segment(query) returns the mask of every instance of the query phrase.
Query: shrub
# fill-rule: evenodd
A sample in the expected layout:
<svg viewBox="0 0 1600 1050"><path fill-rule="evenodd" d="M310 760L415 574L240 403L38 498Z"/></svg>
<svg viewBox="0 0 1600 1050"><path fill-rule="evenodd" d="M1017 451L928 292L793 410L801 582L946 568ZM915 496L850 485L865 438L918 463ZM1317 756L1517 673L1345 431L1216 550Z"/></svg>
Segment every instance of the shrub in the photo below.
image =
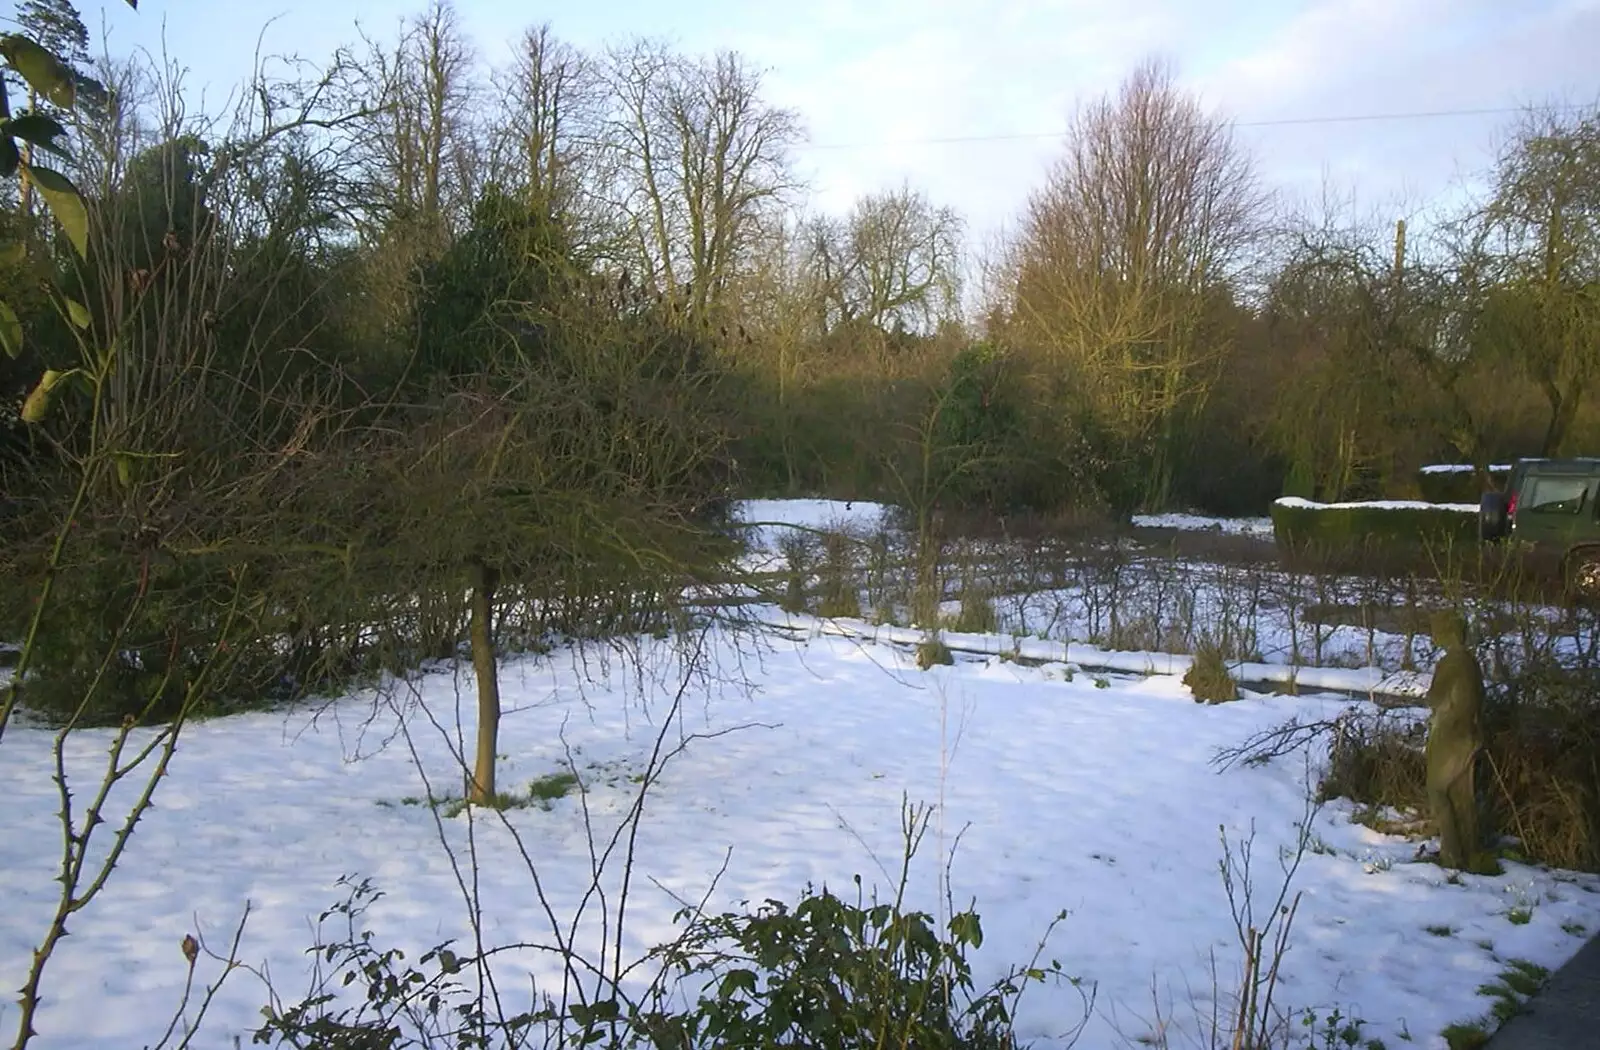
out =
<svg viewBox="0 0 1600 1050"><path fill-rule="evenodd" d="M752 915L725 914L697 921L666 956L684 975L712 979L709 992L687 1014L648 1014L640 1020L656 1046L714 1046L755 1050L781 1046L847 1049L868 1046L999 1050L1012 1047L1011 1011L1025 984L1063 975L1056 964L1019 969L981 992L974 985L966 952L983 944L980 916L972 909L951 916L941 931L930 914L902 911L898 903L864 903L859 876L854 904L828 892L806 891L794 909L772 899Z"/></svg>
<svg viewBox="0 0 1600 1050"><path fill-rule="evenodd" d="M916 649L916 659L919 669L926 670L936 665L953 665L954 661L953 653L944 642L936 637L932 637L920 643Z"/></svg>
<svg viewBox="0 0 1600 1050"><path fill-rule="evenodd" d="M349 898L321 915L312 989L293 1006L274 1000L252 1042L271 1046L336 1050L410 1046L511 1047L535 1044L619 1048L714 1046L736 1050L798 1045L827 1050L872 1046L996 1050L1015 1047L1011 1018L1017 1001L1028 984L1066 978L1058 964L1033 961L980 990L973 980L967 953L983 944L982 923L975 909L955 914L941 928L932 916L891 903L865 902L858 876L855 902L808 888L794 908L772 899L750 914L701 915L687 908L676 917L687 924L678 940L655 950L667 973L645 1003L627 1002L614 988L581 1002L558 1003L543 996L520 1013L496 998L475 996L467 985L482 978L488 956L458 955L447 941L408 964L400 950L379 948L371 931L359 928L366 909L382 895L368 882L350 883ZM687 1006L686 986L702 989ZM337 916L332 938L320 936ZM342 995L334 990L348 986L358 994Z"/></svg>
<svg viewBox="0 0 1600 1050"><path fill-rule="evenodd" d="M1275 540L1281 549L1292 551L1318 550L1341 551L1399 547L1403 548L1461 546L1477 545L1477 515L1443 505L1395 501L1375 503L1320 504L1287 496L1274 502L1271 509Z"/></svg>
<svg viewBox="0 0 1600 1050"><path fill-rule="evenodd" d="M969 583L961 589L959 613L946 625L952 630L963 633L984 634L995 633L998 629L998 616L992 598L984 588Z"/></svg>
<svg viewBox="0 0 1600 1050"><path fill-rule="evenodd" d="M1543 668L1490 686L1484 717L1485 744L1479 780L1487 800L1490 826L1517 837L1519 854L1531 861L1573 870L1600 871L1600 777L1592 758L1600 747L1600 704L1587 677ZM1426 812L1425 722L1380 715L1349 715L1337 721L1321 792L1324 797L1345 797L1360 804Z"/></svg>
<svg viewBox="0 0 1600 1050"><path fill-rule="evenodd" d="M934 441L951 479L944 502L965 506L980 506L994 511L1004 510L1025 499L1022 480L1031 457L1014 367L1006 352L991 343L975 343L954 356L938 396L941 402Z"/></svg>
<svg viewBox="0 0 1600 1050"><path fill-rule="evenodd" d="M1214 704L1240 699L1237 684L1228 670L1221 647L1213 644L1206 644L1197 648L1190 668L1183 677L1182 682L1189 688L1197 703L1202 702Z"/></svg>
<svg viewBox="0 0 1600 1050"><path fill-rule="evenodd" d="M1600 698L1596 698L1592 676L1546 668L1516 676L1491 688L1485 710L1485 775L1492 819L1497 827L1519 838L1521 854L1535 861L1570 869L1600 872L1600 771L1593 758L1600 750Z"/></svg>
<svg viewBox="0 0 1600 1050"><path fill-rule="evenodd" d="M1426 722L1384 714L1350 713L1335 722L1327 769L1319 791L1323 799L1342 797L1367 806L1426 812Z"/></svg>
<svg viewBox="0 0 1600 1050"><path fill-rule="evenodd" d="M822 538L822 556L820 568L820 590L818 615L825 618L858 618L861 614L861 606L852 551L853 541L845 535L831 532Z"/></svg>
<svg viewBox="0 0 1600 1050"><path fill-rule="evenodd" d="M806 585L812 570L814 559L814 544L810 536L803 533L787 533L779 541L778 546L785 560L786 570L784 598L780 601L780 606L786 613L799 614L807 611Z"/></svg>

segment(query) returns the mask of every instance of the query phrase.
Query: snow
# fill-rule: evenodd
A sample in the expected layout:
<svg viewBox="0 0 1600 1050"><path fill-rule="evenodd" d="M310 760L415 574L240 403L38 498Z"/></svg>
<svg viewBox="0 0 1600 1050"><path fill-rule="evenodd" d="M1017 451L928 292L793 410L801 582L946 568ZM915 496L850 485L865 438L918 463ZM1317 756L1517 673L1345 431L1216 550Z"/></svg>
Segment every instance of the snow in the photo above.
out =
<svg viewBox="0 0 1600 1050"><path fill-rule="evenodd" d="M1448 510L1476 514L1480 510L1476 504L1436 503L1413 500L1386 500L1328 503L1320 503L1297 497L1282 497L1274 502L1280 506L1308 509L1376 509L1409 510Z"/></svg>
<svg viewBox="0 0 1600 1050"><path fill-rule="evenodd" d="M1477 468L1470 464L1435 464L1421 467L1420 472L1425 474L1468 473L1474 472ZM1514 467L1510 464L1494 464L1486 468L1492 472L1510 472Z"/></svg>
<svg viewBox="0 0 1600 1050"><path fill-rule="evenodd" d="M1228 534L1260 537L1269 539L1274 536L1271 518L1222 518L1180 513L1168 513L1155 515L1134 515L1132 521L1133 526L1143 528L1163 528L1187 531L1213 531Z"/></svg>
<svg viewBox="0 0 1600 1050"><path fill-rule="evenodd" d="M859 534L870 534L883 526L892 508L875 502L814 499L755 499L739 501L734 505L733 516L753 530L754 536L747 537L753 546L772 550L784 534L803 529L824 529Z"/></svg>
<svg viewBox="0 0 1600 1050"><path fill-rule="evenodd" d="M951 650L990 656L1014 655L1028 661L1062 664L1080 669L1109 670L1142 675L1183 676L1194 663L1191 655L1139 650L1108 650L1091 644L992 634L978 634L941 630L939 639ZM1316 667L1249 661L1230 661L1227 665L1235 680L1257 684L1293 685L1302 690L1323 690L1399 699L1424 698L1432 682L1432 672L1390 670L1377 666L1355 667ZM769 626L854 637L880 643L914 646L928 637L924 630L845 619L821 621L807 616L780 613L764 622Z"/></svg>
<svg viewBox="0 0 1600 1050"><path fill-rule="evenodd" d="M557 922L573 922L591 882L590 832L603 843L624 817L658 732L685 746L648 797L621 946L628 959L673 936L678 903L709 892L713 910L771 897L794 902L807 882L849 890L852 874L885 891L899 856L902 798L937 804L935 827L913 869L911 905L937 910L944 857L955 847L950 889L958 905L975 898L987 936L975 960L979 985L1028 960L1051 918L1067 910L1044 955L1098 987L1098 1002L1078 1047L1122 1047L1150 1030L1152 983L1165 1010L1190 1029L1212 993L1211 952L1225 986L1237 969L1235 932L1217 870L1220 826L1235 843L1253 827L1260 910L1277 890L1279 850L1292 845L1305 811L1306 767L1300 755L1217 772L1214 753L1291 718L1329 717L1352 703L1335 696L1262 697L1219 706L1196 705L1173 674L1102 678L981 657L919 673L902 646L806 629L800 639L713 630L707 668L674 708L682 670L670 643L645 640L581 674L569 655L507 660L502 670L501 784L514 787L563 767L568 747L587 793L505 813L526 847ZM548 939L551 927L517 843L495 815L442 820L406 800L459 785L458 732L470 742L473 679L465 668L420 677L406 735L372 693L348 697L322 713L255 713L193 724L104 896L76 917L49 968L36 1046L42 1050L143 1045L157 1040L183 987L185 932L224 946L248 901L252 908L240 955L270 973L290 1001L303 994L312 919L342 897L339 876L371 877L386 895L367 914L378 945L417 951L469 930L452 859L476 850L485 937L491 943ZM1600 879L1511 865L1503 877L1460 876L1414 860L1417 844L1353 824L1351 806L1334 802L1319 812L1295 888L1303 892L1278 993L1285 1005L1355 1011L1387 1045L1438 1049L1443 1025L1483 1017L1489 1004L1476 990L1516 957L1554 968L1583 943L1570 929L1600 927ZM17 989L52 906L60 836L48 732L23 725L0 741L0 864L7 886L0 912L0 986ZM200 1045L247 1044L267 995L256 978L239 970L219 994ZM1052 1048L1082 1017L1073 988L1033 987L1017 1015L1021 1040ZM105 758L109 730L72 735L65 751L82 800ZM548 956L507 955L500 988L519 988L518 967L547 987L559 976ZM593 946L601 937L600 903L588 900L577 942ZM618 868L602 875L615 919ZM9 1032L18 1012L0 1007L0 1031ZM1511 923L1511 908L1528 908L1532 921Z"/></svg>

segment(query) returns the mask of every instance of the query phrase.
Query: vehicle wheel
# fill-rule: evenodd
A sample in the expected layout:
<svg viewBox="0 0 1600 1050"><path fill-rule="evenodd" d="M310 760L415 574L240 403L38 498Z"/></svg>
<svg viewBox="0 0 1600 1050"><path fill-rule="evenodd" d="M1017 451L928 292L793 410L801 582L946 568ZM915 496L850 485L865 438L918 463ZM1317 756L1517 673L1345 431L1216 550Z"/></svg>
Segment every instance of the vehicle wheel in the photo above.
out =
<svg viewBox="0 0 1600 1050"><path fill-rule="evenodd" d="M1566 595L1569 600L1586 605L1600 604L1600 551L1585 550L1574 552L1568 556L1563 573Z"/></svg>
<svg viewBox="0 0 1600 1050"><path fill-rule="evenodd" d="M1507 499L1504 493L1492 491L1483 494L1480 499L1479 522L1479 533L1482 540L1491 542L1504 538L1510 530Z"/></svg>

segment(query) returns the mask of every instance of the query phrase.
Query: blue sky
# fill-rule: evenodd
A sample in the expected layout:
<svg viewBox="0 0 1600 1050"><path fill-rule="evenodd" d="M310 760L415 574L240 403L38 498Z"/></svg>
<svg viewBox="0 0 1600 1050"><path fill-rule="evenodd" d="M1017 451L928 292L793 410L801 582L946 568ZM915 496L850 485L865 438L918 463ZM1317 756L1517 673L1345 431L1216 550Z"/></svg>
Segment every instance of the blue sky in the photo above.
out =
<svg viewBox="0 0 1600 1050"><path fill-rule="evenodd" d="M1463 177L1484 166L1511 114L1363 122L1246 126L1254 122L1467 109L1498 109L1555 100L1590 103L1600 99L1600 0L993 0L814 0L806 2L661 0L456 0L458 11L485 60L499 61L525 25L548 20L558 35L584 48L635 35L664 36L688 51L738 50L767 71L767 97L800 112L811 141L797 156L815 207L843 210L856 195L907 181L967 215L977 241L1015 216L1061 146L1057 137L1075 105L1113 89L1134 64L1153 53L1168 58L1209 108L1236 120L1268 183L1295 198L1318 198L1325 179L1387 217L1399 217L1460 195ZM217 96L246 72L264 24L264 51L319 59L355 37L355 23L383 36L426 0L143 0L136 15L120 0L78 0L92 34L107 29L112 50L162 46ZM1035 136L974 142L928 143L929 138Z"/></svg>

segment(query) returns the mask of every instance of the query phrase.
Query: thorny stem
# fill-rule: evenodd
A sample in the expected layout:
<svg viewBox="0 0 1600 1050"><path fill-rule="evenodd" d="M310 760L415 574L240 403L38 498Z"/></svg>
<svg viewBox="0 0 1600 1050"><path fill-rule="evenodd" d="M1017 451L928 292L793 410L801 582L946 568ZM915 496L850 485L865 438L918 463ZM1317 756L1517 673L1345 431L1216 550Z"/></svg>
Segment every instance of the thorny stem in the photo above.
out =
<svg viewBox="0 0 1600 1050"><path fill-rule="evenodd" d="M74 729L70 724L57 733L53 746L54 778L62 803L60 817L63 834L60 895L55 912L41 944L33 951L31 965L19 998L20 1020L12 1050L23 1050L37 1033L33 1024L41 1001L39 991L48 964L58 943L68 934L67 920L90 904L104 888L121 859L138 821L152 808L155 791L167 772L187 715L219 657L238 614L243 578L241 573L219 640L192 683L187 684L184 702L177 716L124 764L123 754L140 719L131 715L125 719L113 740L99 788L84 814L81 830L75 830L64 750ZM153 754L157 758L138 796L87 886L83 886L94 829L104 822L103 813L112 789L132 772L146 765ZM170 664L163 686L170 682L174 668ZM145 710L146 716L155 702L154 697Z"/></svg>

